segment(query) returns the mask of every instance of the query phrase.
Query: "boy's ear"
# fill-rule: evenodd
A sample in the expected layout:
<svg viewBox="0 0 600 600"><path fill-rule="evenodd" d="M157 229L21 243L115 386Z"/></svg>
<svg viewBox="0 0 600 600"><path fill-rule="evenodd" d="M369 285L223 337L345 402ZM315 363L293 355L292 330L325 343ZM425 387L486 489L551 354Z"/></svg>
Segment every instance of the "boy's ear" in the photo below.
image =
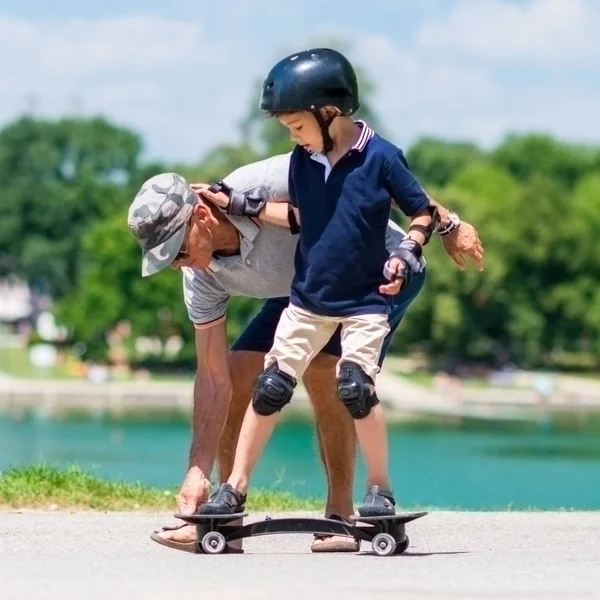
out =
<svg viewBox="0 0 600 600"><path fill-rule="evenodd" d="M332 106L327 106L322 109L322 113L325 118L330 118L337 115L338 115L342 113L336 107Z"/></svg>

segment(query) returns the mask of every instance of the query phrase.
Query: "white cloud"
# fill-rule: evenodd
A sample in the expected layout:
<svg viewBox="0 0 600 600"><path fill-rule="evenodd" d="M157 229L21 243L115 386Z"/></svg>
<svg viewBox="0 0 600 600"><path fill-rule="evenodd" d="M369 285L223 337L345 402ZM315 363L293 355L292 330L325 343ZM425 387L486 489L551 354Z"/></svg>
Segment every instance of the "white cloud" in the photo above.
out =
<svg viewBox="0 0 600 600"><path fill-rule="evenodd" d="M37 97L36 108L41 116L61 116L72 111L75 97L80 98L84 114L102 114L141 133L151 155L182 159L198 157L212 145L235 136L238 120L245 109L239 90L246 97L253 73L251 54L242 51L230 36L209 38L199 22L140 15L93 21L80 19L30 22L0 16L0 121L8 121L24 111L27 97ZM232 73L230 56L236 54L236 70Z"/></svg>
<svg viewBox="0 0 600 600"><path fill-rule="evenodd" d="M467 135L465 124L472 118L474 110L490 110L497 104L498 92L490 73L480 67L456 64L442 56L432 57L400 47L392 40L384 36L366 36L357 40L353 56L359 59L376 83L376 91L373 101L385 125L397 144L404 146L417 135L428 134L442 136L460 137Z"/></svg>
<svg viewBox="0 0 600 600"><path fill-rule="evenodd" d="M474 58L523 64L544 64L552 67L561 66L586 65L597 68L599 64L600 50L600 4L595 0L535 0L525 3L515 4L498 0L459 0L447 17L433 20L423 26L418 34L418 42L421 48L470 54Z"/></svg>
<svg viewBox="0 0 600 600"><path fill-rule="evenodd" d="M594 80L600 61L591 59L600 55L600 5L591 0L536 0L518 3L495 0L428 0L413 27L414 34L399 38L388 24L361 22L352 29L344 25L302 25L295 22L296 13L276 0L253 0L224 27L218 19L233 7L214 4L212 17L217 21L143 15L95 20L26 21L0 16L0 123L9 121L25 110L27 95L38 95L38 115L61 116L73 111L73 97L81 97L83 114L102 114L141 133L149 155L170 160L194 160L215 144L236 140L239 120L248 110L254 84L280 55L315 39L339 38L353 41L351 58L365 67L377 87L373 101L393 141L406 148L420 134L474 140L486 146L498 142L506 131L545 130L567 138L600 139L600 123L596 115L600 100L600 84ZM275 19L258 32L251 20L264 13Z"/></svg>

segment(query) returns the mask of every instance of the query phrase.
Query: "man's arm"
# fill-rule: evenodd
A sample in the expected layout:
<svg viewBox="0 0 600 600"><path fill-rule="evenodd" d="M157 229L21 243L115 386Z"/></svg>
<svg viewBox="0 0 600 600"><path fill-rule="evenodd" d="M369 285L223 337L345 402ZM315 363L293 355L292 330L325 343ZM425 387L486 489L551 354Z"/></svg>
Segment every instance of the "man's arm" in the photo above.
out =
<svg viewBox="0 0 600 600"><path fill-rule="evenodd" d="M483 249L476 230L468 223L460 221L457 215L447 209L425 192L410 170L403 154L400 150L389 162L387 166L387 181L390 187L390 194L405 214L412 214L411 208L420 203L423 198L427 198L429 205L436 208L441 218L441 222L437 230L445 250L450 257L462 270L466 269L465 255L471 258L479 271L483 270Z"/></svg>
<svg viewBox="0 0 600 600"><path fill-rule="evenodd" d="M201 329L196 329L195 340L197 359L197 370L194 385L194 398L192 424L192 439L189 456L189 468L177 500L178 507L181 514L190 514L195 512L198 504L207 501L210 478L221 435L226 422L232 389L228 358L228 345L225 322L221 320L218 324Z"/></svg>
<svg viewBox="0 0 600 600"><path fill-rule="evenodd" d="M426 192L425 192L432 205L437 207L440 216L441 224L439 229L440 235L440 239L445 250L450 257L462 271L466 269L466 263L465 256L470 258L474 263L478 271L482 271L484 267L484 250L477 231L470 223L460 220L454 212L451 220L451 212Z"/></svg>

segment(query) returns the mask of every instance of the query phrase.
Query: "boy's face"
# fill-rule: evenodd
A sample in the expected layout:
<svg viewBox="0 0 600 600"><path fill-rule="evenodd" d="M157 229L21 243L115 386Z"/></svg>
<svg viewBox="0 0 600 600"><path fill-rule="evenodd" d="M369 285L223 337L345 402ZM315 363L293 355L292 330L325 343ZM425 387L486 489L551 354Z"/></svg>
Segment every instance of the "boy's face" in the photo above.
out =
<svg viewBox="0 0 600 600"><path fill-rule="evenodd" d="M278 115L277 117L281 124L288 128L290 132L290 137L293 142L305 148L306 150L317 153L322 151L323 145L321 130L313 114L304 111Z"/></svg>

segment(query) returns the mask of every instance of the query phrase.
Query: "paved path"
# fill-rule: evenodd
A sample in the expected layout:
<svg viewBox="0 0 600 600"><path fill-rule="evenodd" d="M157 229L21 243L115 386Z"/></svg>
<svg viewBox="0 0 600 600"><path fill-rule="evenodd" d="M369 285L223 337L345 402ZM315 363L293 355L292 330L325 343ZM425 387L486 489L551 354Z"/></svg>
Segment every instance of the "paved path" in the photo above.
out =
<svg viewBox="0 0 600 600"><path fill-rule="evenodd" d="M171 520L170 515L157 514L47 513L0 513L0 596L3 600L130 599L261 599L294 600L314 597L327 600L380 599L468 600L473 599L559 599L600 598L600 513L481 513L435 512L409 525L411 544L406 554L396 557L377 557L370 554L370 547L364 543L361 554L312 555L309 551L310 535L274 536L245 540L246 555L213 556L193 555L164 548L148 539L153 528Z"/></svg>

